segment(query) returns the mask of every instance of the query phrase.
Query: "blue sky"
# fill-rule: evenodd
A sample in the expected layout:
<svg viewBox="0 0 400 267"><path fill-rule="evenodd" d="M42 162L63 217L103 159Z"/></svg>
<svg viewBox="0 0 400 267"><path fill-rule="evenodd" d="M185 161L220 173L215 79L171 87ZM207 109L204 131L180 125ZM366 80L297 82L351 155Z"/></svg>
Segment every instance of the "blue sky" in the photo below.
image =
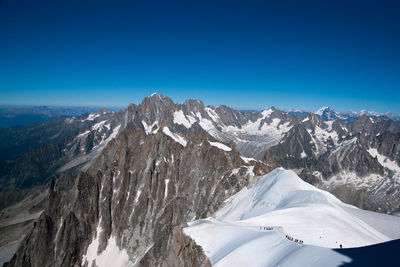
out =
<svg viewBox="0 0 400 267"><path fill-rule="evenodd" d="M96 0L46 1L0 0L0 104L95 105L126 105L131 102L137 103L155 91L171 97L178 103L188 98L198 98L211 105L225 104L236 108L255 109L271 106L312 110L328 105L340 111L366 109L370 110L400 112L400 1L394 1L233 1L108 1Z"/></svg>

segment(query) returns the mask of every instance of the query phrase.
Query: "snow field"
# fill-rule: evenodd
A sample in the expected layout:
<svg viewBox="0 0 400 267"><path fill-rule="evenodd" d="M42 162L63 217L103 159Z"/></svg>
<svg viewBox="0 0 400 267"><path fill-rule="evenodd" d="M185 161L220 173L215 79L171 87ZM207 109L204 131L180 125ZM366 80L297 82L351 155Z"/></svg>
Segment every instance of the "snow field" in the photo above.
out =
<svg viewBox="0 0 400 267"><path fill-rule="evenodd" d="M352 261L348 258L334 251L330 248L337 248L341 245L345 248L370 245L400 238L400 218L392 216L362 210L342 202L328 192L316 188L300 179L294 172L278 168L263 177L254 185L250 188L244 188L239 192L225 201L225 206L215 213L213 217L192 222L183 231L198 243L215 266L338 266L342 263Z"/></svg>

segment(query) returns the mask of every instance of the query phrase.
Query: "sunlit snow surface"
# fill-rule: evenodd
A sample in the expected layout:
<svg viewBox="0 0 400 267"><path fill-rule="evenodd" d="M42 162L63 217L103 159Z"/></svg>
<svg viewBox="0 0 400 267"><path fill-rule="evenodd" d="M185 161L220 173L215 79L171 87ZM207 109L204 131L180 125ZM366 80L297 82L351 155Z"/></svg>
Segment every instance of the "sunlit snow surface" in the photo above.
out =
<svg viewBox="0 0 400 267"><path fill-rule="evenodd" d="M339 266L344 262L351 262L350 258L342 255L329 248L339 248L341 244L344 248L364 246L400 238L400 218L393 216L364 211L343 203L328 192L316 188L302 181L294 172L279 168L261 178L259 182L249 189L245 188L225 202L225 206L216 213L214 217L192 222L183 231L193 238L203 249L213 265L218 266ZM293 237L293 241L286 238L286 236ZM305 243L295 242L297 238Z"/></svg>

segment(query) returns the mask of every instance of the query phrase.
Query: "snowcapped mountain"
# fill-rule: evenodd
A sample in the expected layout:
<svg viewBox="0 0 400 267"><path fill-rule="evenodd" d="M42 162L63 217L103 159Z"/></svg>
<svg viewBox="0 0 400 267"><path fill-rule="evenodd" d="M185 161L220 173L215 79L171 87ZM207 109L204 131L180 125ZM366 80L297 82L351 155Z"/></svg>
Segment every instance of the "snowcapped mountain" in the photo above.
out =
<svg viewBox="0 0 400 267"><path fill-rule="evenodd" d="M385 117L371 117L364 114L349 122L338 118L335 111L323 109L320 115L310 113L300 116L281 111L273 107L259 112L239 111L223 105L218 107L206 106L199 100L187 100L181 104L159 94L153 94L138 104L131 104L124 110L117 112L106 111L62 118L8 132L2 132L5 161L1 163L0 189L14 188L27 190L37 185L52 184L45 209L31 234L13 260L13 266L25 264L27 260L37 266L71 265L101 261L107 255L119 255L122 262L138 263L144 265L177 264L195 258L204 263L208 261L200 248L185 237L180 228L186 222L211 216L231 196L280 164L284 167L296 171L303 180L330 192L343 201L366 209L383 212L395 212L400 210L400 125ZM362 236L360 232L359 239L372 243L387 240L378 234ZM316 201L329 202L332 198L325 199L318 193L303 196ZM15 149L13 157L7 158L12 148L6 144L11 140ZM42 244L42 236L50 242ZM76 251L68 251L68 247L75 247ZM315 244L305 238L304 243ZM25 199L16 198L15 203Z"/></svg>
<svg viewBox="0 0 400 267"><path fill-rule="evenodd" d="M325 121L333 121L337 119L343 120L347 119L347 118L343 116L338 112L334 110L327 106L326 106L319 109L315 112L314 113L319 116Z"/></svg>
<svg viewBox="0 0 400 267"><path fill-rule="evenodd" d="M379 153L400 165L400 156L397 144L399 139L400 128L399 124L384 117L372 117L362 115L350 123L345 123L341 115L329 108L322 108L316 114L310 113L302 117L295 116L272 107L261 112L238 111L223 105L218 107L206 106L199 100L186 100L183 104L175 103L170 98L157 94L153 94L138 104L130 104L126 109L119 112L103 111L70 117L64 117L34 126L3 133L4 146L3 155L17 155L14 160L5 162L0 178L0 188L4 189L15 184L22 188L52 180L52 176L65 172L85 170L102 151L108 142L124 129L143 129L148 135L154 127L167 126L171 133L180 134L189 138L193 134L202 133L212 140L234 145L243 156L260 160L272 156L286 168L296 168L301 177L332 192L341 185L340 181L348 181L351 185L360 184L369 175L375 175L373 186L369 183L357 188L383 192L384 188L388 188L393 184L393 200L397 197L397 183L385 182L386 186L378 186L383 181L392 181L390 168L385 172L382 165L366 152L371 148L386 147ZM389 205L379 205L387 201L370 199L368 204L357 202L351 203L371 210L394 211L400 206L389 201ZM52 157L44 161L32 162L31 158L41 158L45 150ZM335 157L329 157L331 151L337 151L345 161L338 160L334 161ZM330 183L331 187L324 182L332 177L338 177L338 183ZM356 168L351 164L361 157L365 160ZM15 138L15 145L9 146L10 138ZM44 140L33 144L31 140L37 140L37 136ZM364 142L350 142L361 138ZM46 177L41 177L41 173L47 173ZM25 169L33 170L26 174Z"/></svg>
<svg viewBox="0 0 400 267"><path fill-rule="evenodd" d="M242 190L225 201L224 207L219 210L211 217L191 222L188 227L184 228L184 232L192 238L202 247L213 266L338 266L344 262L351 262L350 258L326 248L344 248L364 246L400 238L400 218L392 216L361 210L353 206L345 204L329 193L311 186L300 179L294 172L279 168L264 176L253 186Z"/></svg>

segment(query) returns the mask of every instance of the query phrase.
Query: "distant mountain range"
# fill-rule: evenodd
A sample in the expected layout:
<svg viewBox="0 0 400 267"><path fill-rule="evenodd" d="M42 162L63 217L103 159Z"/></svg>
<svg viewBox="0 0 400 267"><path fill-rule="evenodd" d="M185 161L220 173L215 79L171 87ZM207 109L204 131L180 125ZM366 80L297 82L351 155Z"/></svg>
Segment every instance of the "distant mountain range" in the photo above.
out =
<svg viewBox="0 0 400 267"><path fill-rule="evenodd" d="M371 117L381 117L389 119L400 122L400 114L395 114L390 112L382 113L371 111L364 110L358 111L339 112L335 110L328 106L325 106L313 112L315 114L321 117L324 121L329 121L337 119L341 120L344 122L351 122L353 121L362 115L367 115ZM312 112L296 109L288 109L283 111L291 115L298 116L303 116L307 115Z"/></svg>
<svg viewBox="0 0 400 267"><path fill-rule="evenodd" d="M382 113L380 113L372 111L362 110L358 112L357 111L343 112L338 112L334 110L327 106L322 108L321 108L314 112L317 115L321 116L322 119L326 121L332 120L339 119L345 122L350 122L354 120L363 115L367 115L371 117L376 117L374 118L380 117L387 118L396 121L400 121L400 114L394 114L390 112Z"/></svg>
<svg viewBox="0 0 400 267"><path fill-rule="evenodd" d="M98 106L76 106L78 107L70 106L14 106L0 105L0 128L20 126L24 126L28 125L32 123L37 123L45 121L62 116L75 116L91 112L96 112L103 108ZM122 109L118 107L107 108L116 111Z"/></svg>
<svg viewBox="0 0 400 267"><path fill-rule="evenodd" d="M70 106L14 106L0 105L0 128L20 126L25 126L34 123L42 122L62 116L77 116L86 113L95 112L105 108L114 111L118 111L124 108L122 107L112 107L90 106L76 106L78 107ZM365 114L372 117L385 117L400 122L400 114L395 114L388 112L384 113L380 113L364 110L358 112L354 111L346 112L338 112L328 107L324 107L313 113L320 115L322 119L327 121L332 120L339 119L346 122L350 122L362 115ZM297 109L282 110L293 116L304 116L309 114L311 112ZM242 111L257 112L257 110L244 110Z"/></svg>

